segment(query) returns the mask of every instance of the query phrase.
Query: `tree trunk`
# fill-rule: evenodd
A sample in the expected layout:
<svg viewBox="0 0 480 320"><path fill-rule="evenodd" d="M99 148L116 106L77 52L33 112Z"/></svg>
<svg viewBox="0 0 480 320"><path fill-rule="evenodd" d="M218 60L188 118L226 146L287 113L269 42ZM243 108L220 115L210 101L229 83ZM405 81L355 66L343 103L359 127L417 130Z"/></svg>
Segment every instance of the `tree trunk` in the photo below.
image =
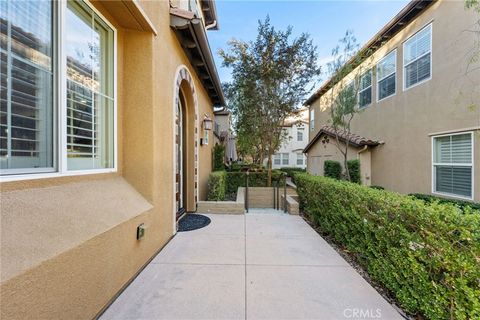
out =
<svg viewBox="0 0 480 320"><path fill-rule="evenodd" d="M350 174L348 166L348 149L349 145L350 144L346 143L346 147L344 155L344 164L346 176L346 180L350 182L351 182Z"/></svg>
<svg viewBox="0 0 480 320"><path fill-rule="evenodd" d="M269 151L268 156L267 168L268 172L267 177L267 187L271 187L272 177L272 155L271 151Z"/></svg>

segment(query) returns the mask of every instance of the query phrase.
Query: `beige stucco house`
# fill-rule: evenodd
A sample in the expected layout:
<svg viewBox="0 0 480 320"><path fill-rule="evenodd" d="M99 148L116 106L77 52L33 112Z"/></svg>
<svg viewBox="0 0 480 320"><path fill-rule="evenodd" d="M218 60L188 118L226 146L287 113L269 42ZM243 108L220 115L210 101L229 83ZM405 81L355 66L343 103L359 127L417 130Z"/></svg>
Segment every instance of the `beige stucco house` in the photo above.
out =
<svg viewBox="0 0 480 320"><path fill-rule="evenodd" d="M91 319L98 315L176 232L176 221L184 212L196 211L196 202L206 198L207 179L211 170L212 144L211 122L214 118L214 106L224 106L224 98L206 35L207 31L219 28L213 0L168 1L119 0L115 1L85 0L51 1L47 0L23 1L0 1L1 35L1 124L0 133L1 205L1 319Z"/></svg>
<svg viewBox="0 0 480 320"><path fill-rule="evenodd" d="M302 169L306 169L306 158L303 150L306 146L308 142L308 134L309 130L308 117L308 108L304 107L295 110L291 116L287 117L283 123L283 134L285 135L285 139L273 156L272 168L276 169L289 167L293 167ZM265 159L264 164L266 166L269 159Z"/></svg>
<svg viewBox="0 0 480 320"><path fill-rule="evenodd" d="M351 137L342 131L343 141L350 141L349 158L359 158L361 162L362 182L367 185L377 185L402 193L424 193L480 202L480 67L469 59L475 46L476 34L467 31L477 27L478 16L474 11L465 9L462 1L412 1L365 45L364 49L372 51L372 55L337 84L328 81L305 102L310 108L309 118L310 126L309 143L304 151L308 154L307 171L322 176L324 160L341 160L342 156L336 147L336 139L330 127L329 102L332 91L347 86L360 70L358 85L358 106L360 113L356 115L352 123Z"/></svg>

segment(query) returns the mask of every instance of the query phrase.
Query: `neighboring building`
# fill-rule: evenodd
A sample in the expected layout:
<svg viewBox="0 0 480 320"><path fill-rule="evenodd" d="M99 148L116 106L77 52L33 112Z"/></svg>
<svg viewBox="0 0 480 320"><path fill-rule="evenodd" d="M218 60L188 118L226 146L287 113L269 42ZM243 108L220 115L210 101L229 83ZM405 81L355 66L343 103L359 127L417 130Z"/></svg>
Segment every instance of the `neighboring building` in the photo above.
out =
<svg viewBox="0 0 480 320"><path fill-rule="evenodd" d="M308 109L303 107L295 112L294 114L286 119L283 126L284 130L288 138L284 141L278 151L274 155L272 161L272 168L276 169L284 167L289 167L306 168L306 157L303 151L308 142L308 134L309 130L308 117Z"/></svg>
<svg viewBox="0 0 480 320"><path fill-rule="evenodd" d="M346 85L351 81L359 68L370 69L361 77L358 100L361 111L353 120L351 138L342 131L343 139L359 143L351 143L350 158L361 158L363 184L377 185L402 193L418 192L468 200L480 201L480 85L480 67L470 64L469 56L474 48L476 39L474 34L466 31L475 27L478 17L473 11L467 11L461 1L440 1L412 1L370 41L363 48L373 50L373 54L338 84L328 81L305 102L310 108L311 129L308 146L304 149L308 156L308 173L323 175L323 162L328 159L341 161L342 157L336 148L334 134L329 126L329 96L336 85Z"/></svg>
<svg viewBox="0 0 480 320"><path fill-rule="evenodd" d="M236 138L232 130L232 122L231 113L225 108L214 112L215 118L214 129L213 133L214 133L216 143L223 144L225 147L225 162L229 163L233 161L237 161L236 142Z"/></svg>
<svg viewBox="0 0 480 320"><path fill-rule="evenodd" d="M214 0L169 1L120 0L116 1L82 1L10 0L0 1L1 103L0 151L1 185L1 319L91 319L96 317L116 295L176 233L176 221L185 211L195 211L197 202L206 198L208 176L211 170L213 139L206 120L214 120L214 106L224 106L224 98L205 32L218 27ZM146 229L143 239L137 241L137 230Z"/></svg>

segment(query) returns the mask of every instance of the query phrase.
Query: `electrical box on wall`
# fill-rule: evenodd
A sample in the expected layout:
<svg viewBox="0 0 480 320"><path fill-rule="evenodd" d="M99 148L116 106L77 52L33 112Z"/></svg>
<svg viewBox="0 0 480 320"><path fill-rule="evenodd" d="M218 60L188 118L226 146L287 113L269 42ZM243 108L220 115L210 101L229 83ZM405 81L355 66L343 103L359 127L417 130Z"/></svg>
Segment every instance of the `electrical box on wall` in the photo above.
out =
<svg viewBox="0 0 480 320"><path fill-rule="evenodd" d="M142 240L140 239L144 238L146 229L144 224L143 223L141 224L137 227L137 237L136 235L137 240Z"/></svg>

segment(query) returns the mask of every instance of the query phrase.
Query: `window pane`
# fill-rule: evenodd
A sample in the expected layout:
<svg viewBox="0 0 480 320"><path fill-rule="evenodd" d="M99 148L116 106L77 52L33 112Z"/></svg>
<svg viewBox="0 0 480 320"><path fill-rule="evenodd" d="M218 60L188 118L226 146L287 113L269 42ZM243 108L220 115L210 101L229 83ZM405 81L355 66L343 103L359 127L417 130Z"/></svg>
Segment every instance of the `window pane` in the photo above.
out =
<svg viewBox="0 0 480 320"><path fill-rule="evenodd" d="M303 141L303 132L301 131L297 131L297 141Z"/></svg>
<svg viewBox="0 0 480 320"><path fill-rule="evenodd" d="M413 62L405 67L405 78L406 84L405 82L407 88L430 77L430 53Z"/></svg>
<svg viewBox="0 0 480 320"><path fill-rule="evenodd" d="M52 2L43 0L33 1L13 1L1 1L0 7L1 35L1 61L0 65L1 77L0 112L1 117L0 130L0 166L2 174L52 170L53 166L53 56L52 47L53 13Z"/></svg>
<svg viewBox="0 0 480 320"><path fill-rule="evenodd" d="M304 155L302 154L297 154L297 165L301 165L305 164L303 163L304 159Z"/></svg>
<svg viewBox="0 0 480 320"><path fill-rule="evenodd" d="M393 73L396 71L396 51L394 51L389 54L378 64L377 71L377 76L380 80Z"/></svg>
<svg viewBox="0 0 480 320"><path fill-rule="evenodd" d="M472 163L472 141L470 134L462 134L460 135L455 135L435 138L434 149L435 147L435 163L441 163L468 164Z"/></svg>
<svg viewBox="0 0 480 320"><path fill-rule="evenodd" d="M446 193L453 194L461 196L471 197L472 195L471 184L472 186L472 168L470 167L437 166L436 167L436 191Z"/></svg>
<svg viewBox="0 0 480 320"><path fill-rule="evenodd" d="M452 151L452 163L472 163L472 143L470 134L466 134L462 135L453 135L451 140L452 146L451 145Z"/></svg>
<svg viewBox="0 0 480 320"><path fill-rule="evenodd" d="M360 87L359 89L360 91L365 89L371 86L372 82L372 73L371 71L367 71L360 79Z"/></svg>
<svg viewBox="0 0 480 320"><path fill-rule="evenodd" d="M449 136L444 136L446 137L441 137L435 138L435 162L438 163L451 163L451 137Z"/></svg>
<svg viewBox="0 0 480 320"><path fill-rule="evenodd" d="M428 26L409 39L405 44L404 49L405 50L404 57L404 64L407 64L420 57L426 53L431 51L431 26Z"/></svg>
<svg viewBox="0 0 480 320"><path fill-rule="evenodd" d="M69 170L109 168L113 167L113 135L114 131L113 106L113 30L106 25L91 9L82 3L69 1L67 10L66 23L67 77L67 151L68 161L67 165Z"/></svg>
<svg viewBox="0 0 480 320"><path fill-rule="evenodd" d="M275 154L274 157L274 164L276 165L280 165L281 163L281 155L279 154Z"/></svg>
<svg viewBox="0 0 480 320"><path fill-rule="evenodd" d="M389 96L395 94L395 88L396 90L395 81L396 81L395 77L395 73L382 80L378 83L378 90L379 100L380 100Z"/></svg>
<svg viewBox="0 0 480 320"><path fill-rule="evenodd" d="M359 93L359 107L364 107L370 104L371 104L372 96L371 98L372 92L372 91L371 87Z"/></svg>

